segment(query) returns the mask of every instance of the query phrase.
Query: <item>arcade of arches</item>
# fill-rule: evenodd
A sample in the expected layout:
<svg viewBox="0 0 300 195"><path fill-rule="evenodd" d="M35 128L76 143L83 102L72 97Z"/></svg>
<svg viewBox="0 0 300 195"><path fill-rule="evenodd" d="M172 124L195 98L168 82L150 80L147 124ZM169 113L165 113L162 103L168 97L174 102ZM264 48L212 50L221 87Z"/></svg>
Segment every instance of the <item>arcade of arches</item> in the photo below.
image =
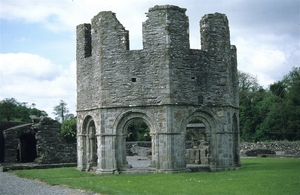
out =
<svg viewBox="0 0 300 195"><path fill-rule="evenodd" d="M112 116L118 112L102 114L104 117L110 119L107 121L100 121L97 117L97 112L90 112L85 116L79 115L78 139L78 169L85 171L94 171L98 173L124 173L129 172L132 168L126 157L126 140L128 137L128 127L135 121L141 121L149 127L152 147L151 152L151 160L148 167L143 167L146 172L186 172L189 164L194 164L208 167L212 171L233 169L239 165L239 134L236 113L231 114L227 112L225 120L229 124L225 125L218 124L219 116L203 110L192 109L188 110L182 107L180 113L188 113L184 115L178 113L173 119L161 118L157 116L163 116L163 113L153 112L158 109L146 111L143 109L134 109L125 111L114 117L106 117L105 115ZM193 147L186 150L186 140L192 141ZM167 124L171 125L171 131L167 133L167 128L162 128ZM174 121L169 124L167 120ZM177 116L181 116L180 120Z"/></svg>

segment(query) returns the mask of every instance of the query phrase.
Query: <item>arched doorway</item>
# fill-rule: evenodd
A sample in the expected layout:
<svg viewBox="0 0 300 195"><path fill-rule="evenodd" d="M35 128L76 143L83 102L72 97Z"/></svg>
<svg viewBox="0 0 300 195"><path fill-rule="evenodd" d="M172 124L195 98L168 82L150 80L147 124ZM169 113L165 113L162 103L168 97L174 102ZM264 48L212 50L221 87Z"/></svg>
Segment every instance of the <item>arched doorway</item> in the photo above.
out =
<svg viewBox="0 0 300 195"><path fill-rule="evenodd" d="M136 168L147 168L150 163L152 156L152 149L151 145L147 144L147 141L151 141L150 129L146 122L141 118L134 118L127 122L129 124L124 126L124 135L122 136L126 136L126 160L128 163L129 167Z"/></svg>
<svg viewBox="0 0 300 195"><path fill-rule="evenodd" d="M83 125L81 130L81 134L79 134L78 139L78 146L81 146L81 150L82 152L81 157L78 164L80 165L79 169L88 171L97 169L97 162L98 158L97 151L97 145L96 128L94 120L91 116L86 116L84 120Z"/></svg>
<svg viewBox="0 0 300 195"><path fill-rule="evenodd" d="M186 128L186 163L189 164L197 164L208 165L208 160L209 146L207 141L207 137L205 129L205 124L199 119L192 119L194 120L190 121Z"/></svg>
<svg viewBox="0 0 300 195"><path fill-rule="evenodd" d="M132 112L134 111L128 111L120 115L117 119L115 124L116 124L115 128L116 128L117 137L116 142L116 159L117 167L119 171L125 171L133 167L136 168L144 168L155 167L156 158L156 154L155 149L153 146L155 146L155 136L153 136L153 135L155 131L155 127L153 121L149 116L150 114L146 114L141 109L140 113L139 111ZM151 142L151 149L148 158L150 157L151 161L149 162L150 159L148 159L150 166L146 165L140 165L144 163L141 163L140 161L139 165L131 165L128 161L127 157L126 144L126 139L131 136L130 135L131 131L130 129L134 123L138 123L137 122L144 125L145 126L149 129L144 131L145 135L139 135L145 138L145 139L150 138Z"/></svg>
<svg viewBox="0 0 300 195"><path fill-rule="evenodd" d="M94 120L90 120L87 126L87 137L86 135L87 141L86 140L87 146L87 168L88 170L93 169L95 169L96 171L98 157L97 154L97 145L96 130Z"/></svg>
<svg viewBox="0 0 300 195"><path fill-rule="evenodd" d="M32 162L37 158L36 145L37 142L35 138L35 135L31 133L23 133L19 138L17 156L17 160L20 162Z"/></svg>
<svg viewBox="0 0 300 195"><path fill-rule="evenodd" d="M201 110L191 110L187 115L185 119L183 119L182 127L185 131L184 132L187 138L191 131L192 133L197 136L197 140L194 140L193 148L187 149L186 152L186 166L189 168L194 168L195 163L198 166L210 167L213 163L214 165L217 154L216 146L213 140L216 140L215 133L217 126L216 127L215 117L209 111Z"/></svg>

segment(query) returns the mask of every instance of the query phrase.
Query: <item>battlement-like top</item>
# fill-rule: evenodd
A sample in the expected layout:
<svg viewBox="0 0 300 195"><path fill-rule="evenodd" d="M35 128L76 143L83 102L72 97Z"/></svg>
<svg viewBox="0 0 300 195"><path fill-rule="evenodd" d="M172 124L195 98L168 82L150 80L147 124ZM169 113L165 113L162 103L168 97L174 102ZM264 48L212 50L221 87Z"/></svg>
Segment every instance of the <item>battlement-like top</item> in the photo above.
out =
<svg viewBox="0 0 300 195"><path fill-rule="evenodd" d="M179 6L169 5L157 5L151 8L149 8L149 12L153 11L162 10L175 10L179 11L183 13L185 13L187 9L178 7Z"/></svg>
<svg viewBox="0 0 300 195"><path fill-rule="evenodd" d="M205 14L202 18L203 19L213 18L222 17L227 19L227 16L226 15L221 13L215 12L216 13L211 14L213 13L209 14Z"/></svg>
<svg viewBox="0 0 300 195"><path fill-rule="evenodd" d="M230 45L230 34L226 15L221 13L207 14L200 20L201 50L190 49L189 30L189 23L185 8L172 5L157 5L149 9L147 21L143 22L143 48L139 50L129 50L129 32L118 20L113 12L109 11L98 13L92 20L91 24L85 24L77 27L77 65L79 85L78 109L97 107L105 107L141 105L186 104L191 105L210 104L208 105L227 104L238 105L236 94L236 49ZM88 94L91 99L87 100Z"/></svg>

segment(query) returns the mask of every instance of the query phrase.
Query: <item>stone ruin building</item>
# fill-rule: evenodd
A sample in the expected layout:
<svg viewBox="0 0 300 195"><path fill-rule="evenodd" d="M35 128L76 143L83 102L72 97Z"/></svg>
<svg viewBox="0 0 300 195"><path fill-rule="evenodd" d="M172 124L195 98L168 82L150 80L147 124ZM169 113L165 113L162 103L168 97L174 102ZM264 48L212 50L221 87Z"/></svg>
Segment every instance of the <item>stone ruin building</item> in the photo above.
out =
<svg viewBox="0 0 300 195"><path fill-rule="evenodd" d="M204 15L200 22L201 42L201 49L190 49L189 36L189 18L185 15L186 9L170 5L151 7L147 14L147 19L143 24L143 50L129 50L129 33L117 19L115 13L108 11L101 12L92 19L90 24L81 24L77 26L77 160L77 169L84 171L95 170L97 174L128 172L131 167L126 158L126 145L127 129L131 122L137 119L144 121L150 129L152 148L152 157L151 162L145 171L159 173L185 172L189 163L206 165L211 171L231 170L240 165L239 142L239 114L237 64L236 47L230 44L230 36L227 17L223 14L217 13ZM194 131L186 132L192 121L199 121L203 128L196 134L202 134L204 139L190 151L186 152L185 145L186 135Z"/></svg>
<svg viewBox="0 0 300 195"><path fill-rule="evenodd" d="M32 123L19 123L1 122L0 125L0 162L3 162L4 164L15 163L26 163L30 162L38 164L68 163L75 163L77 154L76 144L72 143L67 143L66 141L60 133L61 129L61 124L58 122L47 117L42 117L40 118L35 118Z"/></svg>

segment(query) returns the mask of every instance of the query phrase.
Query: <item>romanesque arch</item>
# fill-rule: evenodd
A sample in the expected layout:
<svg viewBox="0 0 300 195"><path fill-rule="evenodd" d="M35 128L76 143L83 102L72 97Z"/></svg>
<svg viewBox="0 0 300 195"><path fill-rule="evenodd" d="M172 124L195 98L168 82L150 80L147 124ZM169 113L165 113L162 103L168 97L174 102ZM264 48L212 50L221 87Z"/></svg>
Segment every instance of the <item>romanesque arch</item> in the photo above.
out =
<svg viewBox="0 0 300 195"><path fill-rule="evenodd" d="M216 116L214 116L214 114L208 110L194 109L192 109L186 116L183 120L181 128L183 129L183 133L186 135L187 131L186 130L187 125L192 121L195 120L199 120L204 124L205 128L204 133L205 141L205 145L207 145L207 149L205 152L205 157L201 157L203 158L201 165L202 164L210 165L209 164L214 162L217 156L217 148L215 144L216 136L215 134L217 130L216 120Z"/></svg>
<svg viewBox="0 0 300 195"><path fill-rule="evenodd" d="M149 112L145 112L144 110L130 110L123 113L116 119L114 127L114 131L116 132L116 163L119 170L122 171L129 169L131 167L128 163L126 159L126 140L128 127L133 120L138 119L139 119L146 123L150 129L151 140L152 144L152 159L151 165L154 166L156 161L157 155L156 149L153 146L155 146L156 136L155 138L156 130L156 126L154 118Z"/></svg>
<svg viewBox="0 0 300 195"><path fill-rule="evenodd" d="M89 115L85 117L82 127L81 134L81 144L83 148L82 161L83 169L89 170L94 169L97 167L97 162L98 158L97 151L97 143L96 132L96 128L94 120L91 116L90 117Z"/></svg>

